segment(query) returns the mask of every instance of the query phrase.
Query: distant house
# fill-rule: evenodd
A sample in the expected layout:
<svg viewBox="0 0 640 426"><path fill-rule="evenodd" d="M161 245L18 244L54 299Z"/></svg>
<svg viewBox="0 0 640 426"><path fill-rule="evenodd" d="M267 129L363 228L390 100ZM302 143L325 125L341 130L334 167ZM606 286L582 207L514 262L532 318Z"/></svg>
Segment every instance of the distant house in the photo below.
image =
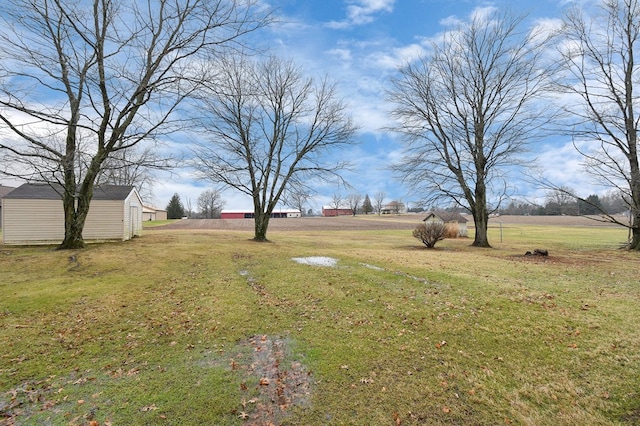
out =
<svg viewBox="0 0 640 426"><path fill-rule="evenodd" d="M142 209L143 215L143 221L167 220L167 210L158 209L150 206L143 205Z"/></svg>
<svg viewBox="0 0 640 426"><path fill-rule="evenodd" d="M436 212L431 211L426 213L426 217L422 220L426 223L435 222L444 223L453 226L457 226L458 232L459 237L467 237L467 224L468 220L463 216L459 213L453 212L440 211Z"/></svg>
<svg viewBox="0 0 640 426"><path fill-rule="evenodd" d="M10 187L0 184L0 230L2 227L2 198L14 189L16 189L14 187Z"/></svg>
<svg viewBox="0 0 640 426"><path fill-rule="evenodd" d="M399 201L391 201L391 202L382 206L380 213L383 214L405 214L407 213L407 209L404 203L403 203Z"/></svg>
<svg viewBox="0 0 640 426"><path fill-rule="evenodd" d="M60 244L64 238L64 214L60 186L44 184L24 184L4 196L3 201L2 219L4 224L2 236L4 244ZM83 233L84 240L88 242L117 240L123 241L142 234L142 201L134 186L104 185L95 188Z"/></svg>
<svg viewBox="0 0 640 426"><path fill-rule="evenodd" d="M251 219L255 218L255 214L253 210L221 210L221 219ZM280 209L272 212L270 218L298 218L302 216L300 210L290 209Z"/></svg>

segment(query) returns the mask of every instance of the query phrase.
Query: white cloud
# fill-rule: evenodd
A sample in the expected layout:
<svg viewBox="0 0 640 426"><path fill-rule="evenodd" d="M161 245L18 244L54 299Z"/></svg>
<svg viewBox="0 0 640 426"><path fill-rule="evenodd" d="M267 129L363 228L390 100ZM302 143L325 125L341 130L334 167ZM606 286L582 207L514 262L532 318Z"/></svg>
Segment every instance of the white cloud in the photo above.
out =
<svg viewBox="0 0 640 426"><path fill-rule="evenodd" d="M352 61L352 57L351 50L347 49L339 48L334 48L336 49L331 49L326 51L327 54L331 56L336 58L344 63L348 63Z"/></svg>
<svg viewBox="0 0 640 426"><path fill-rule="evenodd" d="M426 51L420 44L413 44L394 48L387 50L382 50L378 52L374 52L370 57L377 66L384 69L391 70L424 56Z"/></svg>
<svg viewBox="0 0 640 426"><path fill-rule="evenodd" d="M393 11L393 6L396 0L360 0L358 1L354 1L352 5L348 6L347 11L349 20L356 24L366 24L372 22L374 19L373 15L381 12L385 12L389 13Z"/></svg>
<svg viewBox="0 0 640 426"><path fill-rule="evenodd" d="M347 8L347 16L345 20L337 21L331 21L326 24L327 27L333 29L343 29L355 26L369 24L375 21L376 15L382 13L392 13L395 0L349 0Z"/></svg>

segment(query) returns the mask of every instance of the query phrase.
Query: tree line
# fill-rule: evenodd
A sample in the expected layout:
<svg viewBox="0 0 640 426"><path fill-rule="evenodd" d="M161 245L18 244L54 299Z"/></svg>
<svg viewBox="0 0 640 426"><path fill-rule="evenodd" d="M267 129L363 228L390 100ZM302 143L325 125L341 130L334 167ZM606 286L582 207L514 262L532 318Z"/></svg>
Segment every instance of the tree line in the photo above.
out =
<svg viewBox="0 0 640 426"><path fill-rule="evenodd" d="M220 218L222 209L224 208L225 202L222 198L220 191L213 189L207 189L199 195L194 209L189 199L186 202L186 206L182 201L178 193L175 193L170 199L166 207L167 215L167 219L179 219L183 218L204 219L209 219Z"/></svg>

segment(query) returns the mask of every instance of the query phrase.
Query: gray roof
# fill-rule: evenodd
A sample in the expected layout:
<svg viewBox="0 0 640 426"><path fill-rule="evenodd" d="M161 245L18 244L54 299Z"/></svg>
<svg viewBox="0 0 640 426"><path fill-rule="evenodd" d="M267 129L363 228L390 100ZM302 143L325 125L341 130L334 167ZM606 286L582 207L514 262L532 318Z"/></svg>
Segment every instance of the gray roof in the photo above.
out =
<svg viewBox="0 0 640 426"><path fill-rule="evenodd" d="M50 184L38 183L32 184L26 183L15 189L2 198L9 199L37 199L58 200L62 198L63 188L60 184ZM134 189L134 186L112 185L102 185L94 187L93 196L93 200L125 200Z"/></svg>
<svg viewBox="0 0 640 426"><path fill-rule="evenodd" d="M0 184L0 198L4 197L6 195L10 192L16 188L12 187L6 186Z"/></svg>
<svg viewBox="0 0 640 426"><path fill-rule="evenodd" d="M433 216L438 218L444 222L448 223L452 222L465 223L469 221L459 213L455 212L437 211L439 212L427 212L427 216L422 220L425 221Z"/></svg>

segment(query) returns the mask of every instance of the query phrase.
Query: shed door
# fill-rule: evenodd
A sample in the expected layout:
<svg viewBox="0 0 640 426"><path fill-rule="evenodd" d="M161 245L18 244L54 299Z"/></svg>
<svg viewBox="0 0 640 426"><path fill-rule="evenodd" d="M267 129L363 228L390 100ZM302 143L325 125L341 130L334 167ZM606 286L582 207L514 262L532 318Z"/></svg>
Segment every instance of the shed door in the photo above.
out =
<svg viewBox="0 0 640 426"><path fill-rule="evenodd" d="M139 223L138 216L139 212L138 211L138 206L132 205L130 206L129 227L129 238L132 238L139 233L138 224Z"/></svg>

